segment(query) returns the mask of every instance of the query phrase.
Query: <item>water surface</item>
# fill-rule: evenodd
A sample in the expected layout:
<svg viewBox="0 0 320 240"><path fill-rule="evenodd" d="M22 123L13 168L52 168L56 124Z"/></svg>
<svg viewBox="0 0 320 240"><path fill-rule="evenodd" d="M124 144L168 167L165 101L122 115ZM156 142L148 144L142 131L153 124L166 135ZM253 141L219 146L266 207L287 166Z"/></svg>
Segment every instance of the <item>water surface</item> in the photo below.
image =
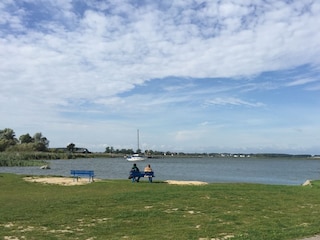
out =
<svg viewBox="0 0 320 240"><path fill-rule="evenodd" d="M137 162L138 166L142 171L146 164L151 164L156 176L155 180L182 180L191 181L222 182L253 183L272 184L299 185L308 180L320 179L320 160L314 159L297 159L275 158L270 159L264 158L211 158L170 158L148 159L143 162ZM38 167L0 167L0 173L8 172L11 173L33 175L47 175L70 176L70 169L90 170L94 170L96 178L107 179L126 179L133 163L129 162L122 158L94 158L92 159L54 160L49 161L51 169L47 170L43 170Z"/></svg>

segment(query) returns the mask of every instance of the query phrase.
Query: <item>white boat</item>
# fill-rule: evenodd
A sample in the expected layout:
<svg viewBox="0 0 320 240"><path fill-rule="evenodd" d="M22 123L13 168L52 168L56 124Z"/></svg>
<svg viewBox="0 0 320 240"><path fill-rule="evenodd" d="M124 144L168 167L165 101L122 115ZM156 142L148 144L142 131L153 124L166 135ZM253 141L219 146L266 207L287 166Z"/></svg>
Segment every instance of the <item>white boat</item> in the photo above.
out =
<svg viewBox="0 0 320 240"><path fill-rule="evenodd" d="M127 156L127 161L144 161L145 159L145 157L144 157L139 154L134 154L130 156Z"/></svg>
<svg viewBox="0 0 320 240"><path fill-rule="evenodd" d="M145 157L137 153L134 154L126 157L127 161L132 161L130 162L137 161L144 161L145 159ZM139 148L139 130L137 130L137 145L138 143L137 148L138 146L137 151L141 150Z"/></svg>

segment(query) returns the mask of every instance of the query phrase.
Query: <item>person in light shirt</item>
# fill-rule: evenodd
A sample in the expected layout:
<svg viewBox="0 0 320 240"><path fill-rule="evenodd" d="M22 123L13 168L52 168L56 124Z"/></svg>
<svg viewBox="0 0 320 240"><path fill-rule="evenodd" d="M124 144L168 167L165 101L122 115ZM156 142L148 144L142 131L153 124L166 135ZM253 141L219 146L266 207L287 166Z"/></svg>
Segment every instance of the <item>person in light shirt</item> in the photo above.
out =
<svg viewBox="0 0 320 240"><path fill-rule="evenodd" d="M152 168L151 167L149 163L144 169L144 172L153 172ZM148 177L150 183L152 183L152 177Z"/></svg>
<svg viewBox="0 0 320 240"><path fill-rule="evenodd" d="M152 169L149 163L144 169L144 172L152 172Z"/></svg>

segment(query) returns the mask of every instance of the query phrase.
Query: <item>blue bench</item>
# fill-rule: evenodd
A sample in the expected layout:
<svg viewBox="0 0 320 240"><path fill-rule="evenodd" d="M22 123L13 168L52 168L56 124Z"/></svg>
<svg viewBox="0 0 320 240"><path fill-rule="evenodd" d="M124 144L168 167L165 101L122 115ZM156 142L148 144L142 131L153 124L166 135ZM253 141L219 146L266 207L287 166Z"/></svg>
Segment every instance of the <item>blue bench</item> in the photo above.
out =
<svg viewBox="0 0 320 240"><path fill-rule="evenodd" d="M70 173L75 180L76 178L78 182L78 178L82 176L88 176L89 178L89 182L93 182L94 181L93 177L94 179L94 171L92 170L71 170Z"/></svg>
<svg viewBox="0 0 320 240"><path fill-rule="evenodd" d="M152 182L152 178L155 177L153 170L152 172L134 171L130 171L129 179L132 179L132 182L135 182L136 180L136 178L148 178L150 183Z"/></svg>

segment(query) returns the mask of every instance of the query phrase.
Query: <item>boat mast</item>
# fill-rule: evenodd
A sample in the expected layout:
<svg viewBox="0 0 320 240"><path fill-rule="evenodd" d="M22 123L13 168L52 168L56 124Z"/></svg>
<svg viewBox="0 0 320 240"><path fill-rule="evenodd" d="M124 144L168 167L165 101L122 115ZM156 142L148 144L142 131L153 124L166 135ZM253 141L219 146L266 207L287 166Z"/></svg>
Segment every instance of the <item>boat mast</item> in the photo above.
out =
<svg viewBox="0 0 320 240"><path fill-rule="evenodd" d="M139 136L139 128L137 132L138 148L138 152L140 148L139 143L140 143Z"/></svg>
<svg viewBox="0 0 320 240"><path fill-rule="evenodd" d="M138 146L137 151L138 153L139 149L139 129L137 129L137 148Z"/></svg>

